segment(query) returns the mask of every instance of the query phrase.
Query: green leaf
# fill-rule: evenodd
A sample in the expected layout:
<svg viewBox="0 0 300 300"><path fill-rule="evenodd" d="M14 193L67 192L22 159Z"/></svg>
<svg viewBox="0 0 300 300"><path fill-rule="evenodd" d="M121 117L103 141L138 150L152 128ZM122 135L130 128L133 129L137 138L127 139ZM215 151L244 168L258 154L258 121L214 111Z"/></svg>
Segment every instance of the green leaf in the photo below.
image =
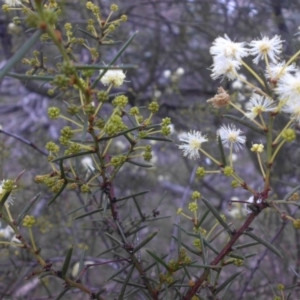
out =
<svg viewBox="0 0 300 300"><path fill-rule="evenodd" d="M196 226L197 229L201 227L202 223L204 222L206 218L209 213L209 210L207 210L203 215L202 217L198 222Z"/></svg>
<svg viewBox="0 0 300 300"><path fill-rule="evenodd" d="M149 168L153 167L152 165L143 163L137 162L131 160L127 160L125 161L131 164L136 165L140 167Z"/></svg>
<svg viewBox="0 0 300 300"><path fill-rule="evenodd" d="M35 203L38 198L39 198L41 194L37 194L34 198L30 200L28 204L26 205L18 216L16 222L18 226L19 226L21 222L25 216L31 208Z"/></svg>
<svg viewBox="0 0 300 300"><path fill-rule="evenodd" d="M143 140L151 140L158 141L169 142L173 142L173 140L162 137L148 136L140 139Z"/></svg>
<svg viewBox="0 0 300 300"><path fill-rule="evenodd" d="M219 269L223 267L219 266L209 265L193 264L193 263L188 266L190 267L196 268L203 269L201 268L208 269Z"/></svg>
<svg viewBox="0 0 300 300"><path fill-rule="evenodd" d="M106 232L104 234L110 238L114 241L118 243L118 244L122 246L123 244L123 243L113 236Z"/></svg>
<svg viewBox="0 0 300 300"><path fill-rule="evenodd" d="M216 295L221 291L229 284L239 275L244 271L239 271L241 272L238 272L234 274L231 276L220 285L219 285L217 289L215 290L214 295Z"/></svg>
<svg viewBox="0 0 300 300"><path fill-rule="evenodd" d="M12 192L9 192L5 190L4 189L4 193L1 199L0 204L0 212L2 212L2 209L6 201L9 197L11 193Z"/></svg>
<svg viewBox="0 0 300 300"><path fill-rule="evenodd" d="M9 77L10 77L22 80L31 80L46 81L50 81L54 80L55 77L54 76L50 76L32 75L20 74L12 72L11 72L6 75Z"/></svg>
<svg viewBox="0 0 300 300"><path fill-rule="evenodd" d="M248 242L250 243L240 244L242 245L237 245L232 247L233 251L235 251L241 249L246 248L257 245L258 244L260 243L258 242Z"/></svg>
<svg viewBox="0 0 300 300"><path fill-rule="evenodd" d="M117 270L117 272L113 273L110 277L106 279L106 282L110 281L112 279L117 276L117 275L121 273L121 274L125 274L126 273L122 273L130 266L132 266L132 264L128 264L124 266L123 267Z"/></svg>
<svg viewBox="0 0 300 300"><path fill-rule="evenodd" d="M135 253L138 251L152 240L157 234L160 230L157 231L152 233L144 240L137 246L134 249L132 253L134 254Z"/></svg>
<svg viewBox="0 0 300 300"><path fill-rule="evenodd" d="M220 135L219 134L217 139L218 143L221 156L222 163L224 167L227 165L226 160L226 158L223 145Z"/></svg>
<svg viewBox="0 0 300 300"><path fill-rule="evenodd" d="M80 256L79 267L78 272L78 276L83 269L84 267L85 254L85 250L83 250Z"/></svg>
<svg viewBox="0 0 300 300"><path fill-rule="evenodd" d="M284 201L288 201L289 198L296 192L300 189L300 185L299 185L294 188L288 193L286 195L284 198Z"/></svg>
<svg viewBox="0 0 300 300"><path fill-rule="evenodd" d="M144 191L137 193L124 197L116 199L115 203L116 202L117 202L125 200L130 198L135 197L146 194L147 193L151 191L148 190L146 191Z"/></svg>
<svg viewBox="0 0 300 300"><path fill-rule="evenodd" d="M72 154L60 157L53 160L50 162L55 162L71 158L76 157L77 157L93 153L95 152L92 150L88 150L90 151L81 152L76 154Z"/></svg>
<svg viewBox="0 0 300 300"><path fill-rule="evenodd" d="M101 208L99 209L97 209L93 211L89 212L79 216L76 217L72 220L76 220L81 219L87 216L89 216L102 211L105 209Z"/></svg>
<svg viewBox="0 0 300 300"><path fill-rule="evenodd" d="M139 288L145 289L145 285L140 284L133 282L127 282L127 285L130 286L136 287ZM112 279L115 281L119 283L123 283L123 285L125 281L124 280L115 278L116 279Z"/></svg>
<svg viewBox="0 0 300 300"><path fill-rule="evenodd" d="M21 46L21 47L9 60L5 65L0 71L0 82L6 75L16 64L22 60L22 59L27 53L38 41L43 32L44 31L38 30Z"/></svg>
<svg viewBox="0 0 300 300"><path fill-rule="evenodd" d="M132 265L126 277L124 282L123 283L121 290L118 297L119 300L122 300L127 287L130 279L131 279L132 274L134 270L134 266Z"/></svg>
<svg viewBox="0 0 300 300"><path fill-rule="evenodd" d="M136 69L139 67L136 65L127 65L125 64L121 66L114 66L96 65L88 65L74 64L74 67L79 70L123 70L132 69Z"/></svg>
<svg viewBox="0 0 300 300"><path fill-rule="evenodd" d="M256 126L251 123L240 118L232 115L228 115L226 114L222 116L229 119L230 119L236 122L245 126L258 133L264 135L266 134L265 131Z"/></svg>
<svg viewBox="0 0 300 300"><path fill-rule="evenodd" d="M107 249L96 256L96 257L100 257L102 255L113 251L120 247L120 245L118 244L114 246L108 249Z"/></svg>
<svg viewBox="0 0 300 300"><path fill-rule="evenodd" d="M64 262L62 269L62 278L65 278L67 272L71 259L74 245L72 245L67 252Z"/></svg>
<svg viewBox="0 0 300 300"><path fill-rule="evenodd" d="M58 300L62 299L62 298L65 294L65 293L72 288L68 287L64 289L54 300Z"/></svg>
<svg viewBox="0 0 300 300"><path fill-rule="evenodd" d="M209 201L202 197L202 200L211 212L215 217L228 233L231 237L231 230L229 226L227 224L222 218L221 216L211 203Z"/></svg>
<svg viewBox="0 0 300 300"><path fill-rule="evenodd" d="M252 233L248 232L244 232L244 234L250 237L266 247L271 251L281 258L283 258L282 254L270 243L267 241L257 236Z"/></svg>
<svg viewBox="0 0 300 300"><path fill-rule="evenodd" d="M75 209L68 213L68 215L70 215L78 211L86 208L90 206L91 206L91 204L87 204L87 205L82 206Z"/></svg>
<svg viewBox="0 0 300 300"><path fill-rule="evenodd" d="M167 270L169 270L169 268L167 264L155 254L149 250L146 250L147 253L151 256L160 264Z"/></svg>

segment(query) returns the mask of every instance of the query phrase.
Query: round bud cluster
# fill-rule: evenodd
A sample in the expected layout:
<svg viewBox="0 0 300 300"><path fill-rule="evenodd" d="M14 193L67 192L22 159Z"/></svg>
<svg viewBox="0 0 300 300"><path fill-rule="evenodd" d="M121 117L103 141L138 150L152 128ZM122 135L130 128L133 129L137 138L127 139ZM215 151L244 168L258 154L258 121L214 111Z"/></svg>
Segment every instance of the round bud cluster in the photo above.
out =
<svg viewBox="0 0 300 300"><path fill-rule="evenodd" d="M145 161L150 161L152 158L152 149L151 145L147 145L145 148L145 151L143 155Z"/></svg>
<svg viewBox="0 0 300 300"><path fill-rule="evenodd" d="M26 215L23 220L23 226L25 227L29 227L29 228L33 227L33 226L36 222L35 218L34 216Z"/></svg>

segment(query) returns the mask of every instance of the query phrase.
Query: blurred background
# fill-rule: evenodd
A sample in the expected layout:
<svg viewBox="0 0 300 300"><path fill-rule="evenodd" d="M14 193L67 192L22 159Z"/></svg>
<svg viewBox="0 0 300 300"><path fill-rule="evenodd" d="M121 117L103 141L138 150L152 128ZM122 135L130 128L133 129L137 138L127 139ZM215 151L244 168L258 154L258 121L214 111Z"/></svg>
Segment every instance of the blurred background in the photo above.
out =
<svg viewBox="0 0 300 300"><path fill-rule="evenodd" d="M285 41L283 55L286 60L299 49L300 1L296 0L183 0L154 0L92 1L100 6L102 16L108 15L110 5L115 2L119 7L118 15L127 14L128 20L113 35L114 47L100 45L98 63L109 63L125 41L137 31L136 37L119 60L118 64L134 64L139 68L126 71L126 82L119 90L129 97L130 106L146 106L155 98L161 106L156 120L169 116L172 120L171 143L153 143L154 155L151 169L142 170L131 166L124 166L117 180L117 195L127 195L145 190L151 190L148 194L140 196L139 201L144 213L150 215L157 210L160 216L170 216L157 222L148 222L138 238L143 239L152 231L160 229L160 233L149 245L159 253L174 255L176 248L171 236L176 234L176 228L172 225L179 222L191 231L192 223L175 215L179 206L186 210L192 191L197 190L208 199L238 228L245 216L237 204L238 213L234 214L228 210L228 202L233 198L245 201L251 196L244 190L230 188L230 180L220 176L207 175L203 180L196 179L195 171L198 166L213 169L212 162L203 156L198 160L187 160L178 149L180 134L190 130L198 130L208 135L211 143L204 146L210 153L219 156L215 132L222 124L232 122L224 118L224 114L231 113L226 109L216 110L205 102L215 95L218 87L222 85L230 93L237 104L244 108L252 92L240 82L214 81L210 77L212 61L209 50L214 39L225 34L236 42L249 42L264 35L271 37L277 34ZM32 213L37 219L36 235L46 257L59 266L63 261L66 251L71 244L75 244L74 268L82 250L86 250L86 257L91 261L103 262L107 257L96 257L111 246L104 232L109 230L109 222L93 217L74 222L70 213L85 203L86 199L76 192L65 192L51 207L46 206L52 194L48 189L33 182L34 176L50 172L47 157L42 154L48 141L57 141L62 127L68 123L60 121L51 121L47 115L47 107L52 106L64 107L63 101L73 102L72 93L48 95L49 84L6 77L0 84L0 123L2 131L0 135L0 180L16 177L22 170L26 170L14 195L15 201L12 211L17 215L25 204L38 193L42 194ZM290 287L298 282L300 270L300 236L289 223L284 223L274 211L265 210L254 225L254 232L275 245L285 256L281 260L260 246L253 250L258 254L246 261L243 267L244 271L232 285L227 299L272 299L278 282ZM37 279L23 280L36 265L27 254L19 249L0 245L0 299L54 299L55 295L53 287L62 285L57 280L44 280L42 284ZM275 199L281 199L295 186L299 184L299 141L286 146L274 167L273 189L271 195ZM22 16L20 12L5 13L0 11L0 67L4 64L32 33L23 25L17 26L11 23L12 16ZM262 190L263 184L254 156L249 150L251 144L260 142L262 137L241 127L247 137L247 147L236 155L235 170L255 189ZM64 23L71 21L79 28L86 28L87 20L92 17L85 8L86 1L65 0L58 28L63 30ZM104 283L105 278L95 267L87 272L85 281L92 286L106 286L108 295L113 295L114 283ZM134 205L128 202L121 209L122 217L129 223L140 216ZM35 48L49 58L47 66L55 65L55 48L45 43L41 43ZM88 50L79 46L73 49L79 61L86 64L91 63L91 56ZM15 73L25 73L29 68L21 64L15 67ZM75 292L63 299L89 299ZM121 153L124 146L121 141L115 145L115 153ZM104 267L107 274L114 272L120 265ZM296 208L285 207L289 214L296 215ZM295 289L291 299L298 299L300 293ZM278 120L278 129L287 120ZM255 82L248 74L244 73L248 80ZM212 226L208 219L207 230ZM259 73L263 70L254 66ZM1 224L0 228L5 229L5 224ZM227 275L232 271L229 266Z"/></svg>

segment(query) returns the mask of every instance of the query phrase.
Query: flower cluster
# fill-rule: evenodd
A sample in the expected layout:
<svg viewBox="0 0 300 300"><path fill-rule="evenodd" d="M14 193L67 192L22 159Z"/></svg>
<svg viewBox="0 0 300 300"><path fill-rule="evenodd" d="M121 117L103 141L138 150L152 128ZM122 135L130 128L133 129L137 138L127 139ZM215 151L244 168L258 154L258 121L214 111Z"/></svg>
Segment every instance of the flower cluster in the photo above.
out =
<svg viewBox="0 0 300 300"><path fill-rule="evenodd" d="M212 47L210 48L210 52L213 57L212 74L212 78L216 79L220 77L226 77L231 80L238 78L237 69L238 71L243 63L242 58L250 55L255 56L253 60L254 63L258 64L261 59L270 60L271 62L276 63L278 62L278 56L281 52L282 45L283 41L277 35L270 39L268 37L264 37L260 40L254 40L248 43L248 48L246 42L237 43L232 41L226 34L225 38L219 37L214 41ZM273 71L274 74L274 68Z"/></svg>

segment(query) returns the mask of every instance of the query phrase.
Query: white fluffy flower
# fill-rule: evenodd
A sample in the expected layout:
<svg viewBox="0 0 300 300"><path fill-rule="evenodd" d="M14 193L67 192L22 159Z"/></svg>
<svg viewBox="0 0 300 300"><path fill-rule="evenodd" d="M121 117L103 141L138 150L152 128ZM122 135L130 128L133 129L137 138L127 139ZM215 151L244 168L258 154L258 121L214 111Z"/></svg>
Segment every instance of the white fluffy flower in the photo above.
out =
<svg viewBox="0 0 300 300"><path fill-rule="evenodd" d="M175 72L176 75L181 76L185 73L185 70L183 68L179 67Z"/></svg>
<svg viewBox="0 0 300 300"><path fill-rule="evenodd" d="M211 48L210 49L210 54L214 56L222 58L226 58L236 60L240 60L241 58L249 55L248 51L245 47L245 42L238 43L231 41L229 37L225 34L225 38L221 37L216 38Z"/></svg>
<svg viewBox="0 0 300 300"><path fill-rule="evenodd" d="M277 80L286 75L287 74L293 73L297 71L298 69L296 65L294 63L289 65L290 66L285 66L285 61L275 64L270 64L270 67L266 69L266 78L268 78L271 80Z"/></svg>
<svg viewBox="0 0 300 300"><path fill-rule="evenodd" d="M275 108L274 101L272 101L272 100L257 94L253 94L251 98L250 97L250 102L248 108L249 112L245 114L245 116L251 119L253 119L263 112L269 112L274 111Z"/></svg>
<svg viewBox="0 0 300 300"><path fill-rule="evenodd" d="M258 64L259 60L264 59L267 55L273 63L276 63L278 59L278 55L281 53L282 49L282 44L283 42L278 35L276 35L271 39L269 39L269 38L265 36L260 40L254 40L249 43L249 45L251 49L249 50L251 55L256 56L253 60L254 63Z"/></svg>
<svg viewBox="0 0 300 300"><path fill-rule="evenodd" d="M242 134L243 132L239 129L236 128L235 125L231 124L232 125L223 125L218 131L218 135L220 136L223 146L229 148L233 147L233 149L237 152L242 146L246 141L246 137Z"/></svg>
<svg viewBox="0 0 300 300"><path fill-rule="evenodd" d="M124 81L126 76L122 70L108 70L101 79L101 82L105 85L111 85L111 83L114 87L118 87L122 85Z"/></svg>
<svg viewBox="0 0 300 300"><path fill-rule="evenodd" d="M3 188L4 183L8 180L2 180L0 183L0 200L5 193L5 190ZM10 194L5 202L5 203L9 205L13 205L13 201L14 201L13 197L10 195L12 194Z"/></svg>
<svg viewBox="0 0 300 300"><path fill-rule="evenodd" d="M10 226L6 226L5 228L1 228L0 231L0 238L2 237L6 239L9 239L13 236L14 232Z"/></svg>
<svg viewBox="0 0 300 300"><path fill-rule="evenodd" d="M165 78L169 78L171 75L172 74L170 70L164 70L163 75Z"/></svg>
<svg viewBox="0 0 300 300"><path fill-rule="evenodd" d="M282 100L295 102L293 101L299 102L300 96L300 72L298 71L293 75L288 73L279 79L277 86L274 91L279 95L281 101Z"/></svg>
<svg viewBox="0 0 300 300"><path fill-rule="evenodd" d="M292 101L288 102L283 106L282 111L291 115L291 119L294 119L299 125L300 123L300 101Z"/></svg>
<svg viewBox="0 0 300 300"><path fill-rule="evenodd" d="M12 7L16 6L21 5L21 1L19 0L5 0L5 4L10 5L8 6Z"/></svg>
<svg viewBox="0 0 300 300"><path fill-rule="evenodd" d="M194 131L187 133L186 133L179 139L184 143L181 145L179 145L179 149L183 150L183 155L186 156L191 159L195 159L200 157L199 149L200 149L203 142L207 142L208 140L206 136L202 135L202 133L194 130Z"/></svg>
<svg viewBox="0 0 300 300"><path fill-rule="evenodd" d="M212 72L211 77L214 79L218 79L216 78L223 77L224 79L225 75L228 79L232 80L236 79L237 75L237 70L240 69L240 64L241 63L236 60L231 59L222 57L215 57L214 60L212 67Z"/></svg>
<svg viewBox="0 0 300 300"><path fill-rule="evenodd" d="M92 157L86 156L88 157L84 157L81 161L82 166L87 170L90 171L96 170L95 169L93 165L93 162L91 158Z"/></svg>

